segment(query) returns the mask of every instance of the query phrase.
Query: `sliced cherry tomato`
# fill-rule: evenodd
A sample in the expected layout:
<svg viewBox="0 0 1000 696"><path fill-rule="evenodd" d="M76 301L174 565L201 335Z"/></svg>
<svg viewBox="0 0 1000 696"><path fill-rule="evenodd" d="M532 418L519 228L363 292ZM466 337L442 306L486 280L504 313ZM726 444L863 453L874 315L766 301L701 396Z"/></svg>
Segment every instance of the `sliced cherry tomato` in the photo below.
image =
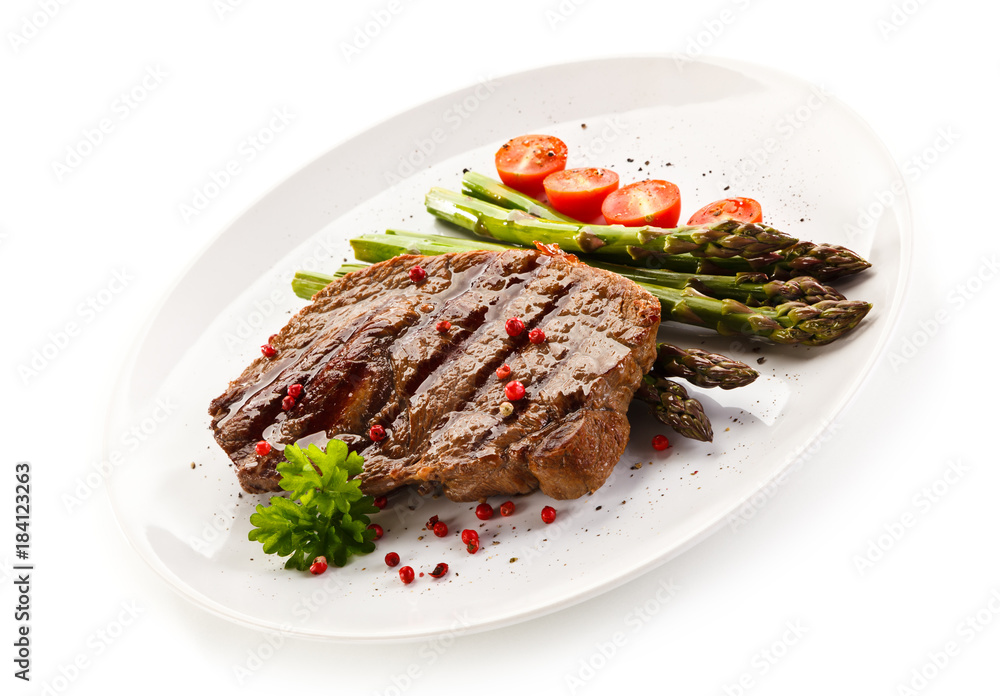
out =
<svg viewBox="0 0 1000 696"><path fill-rule="evenodd" d="M601 210L608 223L629 226L638 226L649 225L668 228L676 226L679 216L681 204L679 189L674 183L661 180L646 180L627 185L611 193L604 201Z"/></svg>
<svg viewBox="0 0 1000 696"><path fill-rule="evenodd" d="M525 193L540 192L544 180L548 175L564 169L567 161L567 145L557 137L542 135L524 135L510 140L499 149L495 156L497 171L503 183Z"/></svg>
<svg viewBox="0 0 1000 696"><path fill-rule="evenodd" d="M609 169L596 168L566 169L549 175L542 182L551 207L562 213L580 220L589 220L600 214L602 202L610 193L618 188L619 178L617 174Z"/></svg>
<svg viewBox="0 0 1000 696"><path fill-rule="evenodd" d="M698 210L688 221L688 225L697 225L715 222L720 219L731 219L751 223L762 222L762 208L756 200L749 198L729 198L714 202Z"/></svg>

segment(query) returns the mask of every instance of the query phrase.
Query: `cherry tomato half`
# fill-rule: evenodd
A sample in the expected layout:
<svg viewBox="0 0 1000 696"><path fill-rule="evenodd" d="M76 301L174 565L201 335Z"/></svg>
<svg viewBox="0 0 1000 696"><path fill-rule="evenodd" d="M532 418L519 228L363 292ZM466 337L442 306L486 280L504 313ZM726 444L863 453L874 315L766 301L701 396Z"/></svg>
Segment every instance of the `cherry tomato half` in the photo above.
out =
<svg viewBox="0 0 1000 696"><path fill-rule="evenodd" d="M558 211L573 218L586 221L596 217L601 211L601 206L604 200L610 193L618 188L619 178L617 174L609 169L595 168L583 168L562 170L549 175L542 182L550 204Z"/></svg>
<svg viewBox="0 0 1000 696"><path fill-rule="evenodd" d="M604 200L601 211L609 224L619 224L627 226L638 226L649 225L667 228L675 227L679 217L681 202L679 189L674 183L661 180L646 180L627 185L613 192Z"/></svg>
<svg viewBox="0 0 1000 696"><path fill-rule="evenodd" d="M542 135L524 135L510 140L499 149L495 156L497 171L503 183L525 193L537 192L542 189L543 180L549 175L564 169L567 161L567 145L557 137Z"/></svg>
<svg viewBox="0 0 1000 696"><path fill-rule="evenodd" d="M721 219L731 219L751 223L762 222L762 208L756 200L749 198L729 198L714 202L702 208L692 215L688 222L689 225L695 225L711 223Z"/></svg>

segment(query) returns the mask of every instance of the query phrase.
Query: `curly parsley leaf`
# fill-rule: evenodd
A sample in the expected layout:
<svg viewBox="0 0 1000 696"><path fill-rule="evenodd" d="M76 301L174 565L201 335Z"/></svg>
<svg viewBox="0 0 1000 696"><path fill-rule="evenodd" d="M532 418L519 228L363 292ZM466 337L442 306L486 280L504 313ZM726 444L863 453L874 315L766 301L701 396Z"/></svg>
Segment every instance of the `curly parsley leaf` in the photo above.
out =
<svg viewBox="0 0 1000 696"><path fill-rule="evenodd" d="M311 443L305 451L296 445L285 446L285 460L277 465L277 471L281 474L280 487L289 493L289 497L273 496L267 506L259 504L249 520L256 527L248 533L249 540L262 542L265 553L288 557L285 568L307 570L317 556L325 556L330 563L341 568L351 555L362 555L374 551L374 530L367 529L370 523L368 515L378 511L373 498L362 494L357 476L363 470L363 457L350 451L343 441L332 439L324 450Z"/></svg>

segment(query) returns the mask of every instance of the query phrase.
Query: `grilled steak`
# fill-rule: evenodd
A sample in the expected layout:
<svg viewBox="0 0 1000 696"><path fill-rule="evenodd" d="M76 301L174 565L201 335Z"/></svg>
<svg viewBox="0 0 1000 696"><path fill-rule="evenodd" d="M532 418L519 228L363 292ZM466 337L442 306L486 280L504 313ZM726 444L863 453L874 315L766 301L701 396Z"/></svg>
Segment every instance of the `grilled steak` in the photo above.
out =
<svg viewBox="0 0 1000 696"><path fill-rule="evenodd" d="M660 311L658 300L629 280L565 257L527 250L464 252L431 257L401 256L348 275L329 284L271 340L276 356L257 358L209 407L215 438L232 459L243 488L250 493L278 490L280 446L299 441L325 445L331 436L343 439L366 459L361 489L375 496L412 483L424 493L439 486L452 501L472 501L496 494L524 494L539 488L554 499L575 498L601 487L625 449L630 429L625 413L642 376L653 364ZM517 379L526 387L525 397L513 402L513 414L502 416L506 382ZM519 316L527 327L517 338L505 333L505 320ZM305 387L289 411L281 406L293 383ZM388 436L376 443L369 439L370 426L383 425ZM411 281L408 271L419 264L428 274L420 283ZM263 438L274 446L269 455L257 455L254 445ZM547 340L536 345L528 340L532 328L543 329ZM508 380L500 380L495 371L505 363L512 369Z"/></svg>

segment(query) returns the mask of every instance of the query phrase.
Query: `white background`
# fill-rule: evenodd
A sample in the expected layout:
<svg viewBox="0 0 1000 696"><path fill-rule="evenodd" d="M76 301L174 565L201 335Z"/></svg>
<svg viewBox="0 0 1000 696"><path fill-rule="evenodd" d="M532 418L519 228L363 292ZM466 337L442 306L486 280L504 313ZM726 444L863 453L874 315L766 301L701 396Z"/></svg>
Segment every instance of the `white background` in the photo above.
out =
<svg viewBox="0 0 1000 696"><path fill-rule="evenodd" d="M263 693L305 688L327 693L624 693L643 688L683 694L909 693L995 693L1000 629L1000 563L996 498L1000 485L988 398L998 382L988 362L1000 336L991 318L997 234L989 206L996 198L998 52L995 32L1000 13L995 3L851 1L821 4L784 0L689 2L407 2L235 2L7 1L1 13L0 241L4 376L1 406L7 483L1 485L0 559L13 554L13 465L20 459L33 464L33 664L31 685L13 679L14 589L6 579L0 589L1 692L99 694L125 684L146 692ZM483 79L557 62L648 52L704 53L762 63L822 85L868 120L907 174L914 205L915 257L907 303L881 363L833 437L739 532L724 529L662 568L583 605L509 628L427 644L356 646L289 640L240 684L239 671L262 636L200 611L175 594L129 550L102 495L68 515L59 496L99 460L104 415L119 365L145 319L184 269L225 225L269 189L334 145L393 114ZM203 212L185 222L178 209L278 106L287 107L295 119ZM52 166L106 117L111 130L80 165L61 177ZM17 370L72 320L81 329L36 376L23 377ZM855 559L908 512L916 519L871 568L859 571ZM131 278L97 314L80 313L79 306L108 286L117 271ZM158 68L163 76L141 104L123 109L116 99ZM654 598L667 580L678 590L665 604ZM618 632L626 638L609 658L600 651ZM644 604L651 611L637 628L633 619ZM963 472L942 482L951 461ZM373 12L386 24L373 32Z"/></svg>

